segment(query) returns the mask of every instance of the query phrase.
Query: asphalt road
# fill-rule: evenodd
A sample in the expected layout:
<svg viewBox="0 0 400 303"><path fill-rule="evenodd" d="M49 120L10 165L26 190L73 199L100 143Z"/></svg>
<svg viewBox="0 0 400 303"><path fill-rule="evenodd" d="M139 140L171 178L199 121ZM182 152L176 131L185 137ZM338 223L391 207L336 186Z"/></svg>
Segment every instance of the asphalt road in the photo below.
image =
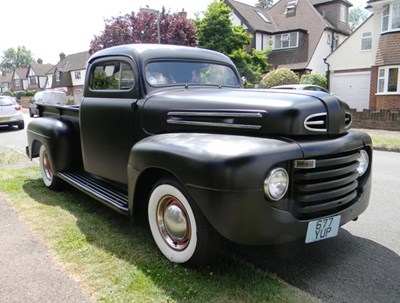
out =
<svg viewBox="0 0 400 303"><path fill-rule="evenodd" d="M400 181L398 174L400 170L400 153L380 151L374 151L372 196L369 207L357 222L351 222L341 228L339 235L335 238L311 244L296 243L272 248L249 248L236 247L236 253L261 269L276 273L282 279L322 300L322 302L383 303L400 302ZM24 152L26 143L26 130L8 130L0 129L0 149L11 148ZM43 251L45 262L52 262ZM8 224L20 224L16 219ZM27 115L24 122L28 123L30 119ZM32 244L38 241L30 239ZM4 260L0 260L0 265L3 265ZM2 224L0 224L0 239L1 233Z"/></svg>

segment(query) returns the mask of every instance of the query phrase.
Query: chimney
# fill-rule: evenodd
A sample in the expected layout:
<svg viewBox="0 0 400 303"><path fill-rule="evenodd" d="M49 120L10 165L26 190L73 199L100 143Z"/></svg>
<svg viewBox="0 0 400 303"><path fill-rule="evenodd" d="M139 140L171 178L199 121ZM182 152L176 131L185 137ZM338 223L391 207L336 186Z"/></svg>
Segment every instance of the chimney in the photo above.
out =
<svg viewBox="0 0 400 303"><path fill-rule="evenodd" d="M184 11L184 8L179 14L180 17L184 19L187 19L187 12Z"/></svg>
<svg viewBox="0 0 400 303"><path fill-rule="evenodd" d="M40 58L38 58L37 61L38 64L43 64L43 60Z"/></svg>
<svg viewBox="0 0 400 303"><path fill-rule="evenodd" d="M59 54L60 60L60 62L64 60L66 57L65 52L64 54L63 52Z"/></svg>

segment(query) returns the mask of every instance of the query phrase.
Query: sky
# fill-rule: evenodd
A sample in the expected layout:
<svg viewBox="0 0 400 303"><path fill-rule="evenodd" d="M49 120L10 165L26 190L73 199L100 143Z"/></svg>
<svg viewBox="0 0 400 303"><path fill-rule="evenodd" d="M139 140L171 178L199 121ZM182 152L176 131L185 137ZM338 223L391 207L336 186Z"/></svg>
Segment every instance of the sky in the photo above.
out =
<svg viewBox="0 0 400 303"><path fill-rule="evenodd" d="M188 14L188 18L194 18L197 13L204 12L213 0L114 0L109 1L77 0L62 1L58 0L18 0L3 1L1 5L2 16L1 20L0 43L0 57L7 48L17 49L18 46L24 46L31 51L36 61L40 57L44 63L56 64L59 60L59 54L63 52L67 55L88 50L91 41L95 36L100 35L105 25L105 20L133 12L138 12L140 8L148 6L159 11L163 6L172 13L179 12L184 9ZM356 6L364 4L367 0L349 0ZM239 1L253 6L259 0L241 0Z"/></svg>

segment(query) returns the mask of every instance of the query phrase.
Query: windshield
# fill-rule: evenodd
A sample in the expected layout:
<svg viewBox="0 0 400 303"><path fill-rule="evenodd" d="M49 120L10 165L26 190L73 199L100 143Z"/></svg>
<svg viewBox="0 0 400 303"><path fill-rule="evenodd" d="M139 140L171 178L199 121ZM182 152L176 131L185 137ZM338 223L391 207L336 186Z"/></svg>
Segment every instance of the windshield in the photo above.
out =
<svg viewBox="0 0 400 303"><path fill-rule="evenodd" d="M241 85L240 81L232 68L228 66L213 63L195 62L175 62L171 61L163 62L158 61L148 63L145 70L146 81L152 86L157 87L162 86L177 85L198 84L239 87Z"/></svg>

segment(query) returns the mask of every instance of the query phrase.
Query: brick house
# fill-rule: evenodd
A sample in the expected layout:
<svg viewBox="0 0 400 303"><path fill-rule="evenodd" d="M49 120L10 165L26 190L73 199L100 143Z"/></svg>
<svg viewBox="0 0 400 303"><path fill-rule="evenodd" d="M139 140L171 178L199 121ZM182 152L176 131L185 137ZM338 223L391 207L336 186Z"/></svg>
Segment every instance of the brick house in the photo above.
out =
<svg viewBox="0 0 400 303"><path fill-rule="evenodd" d="M231 0L225 0L225 4L233 10L231 17L234 25L243 25L247 32L253 36L251 47L260 50L273 48L267 60L276 68L289 68L300 75L311 71L325 74L327 67L323 60L345 40L351 33L348 23L348 11L352 4L346 0L280 0L269 9L255 7Z"/></svg>
<svg viewBox="0 0 400 303"><path fill-rule="evenodd" d="M67 56L61 52L60 57L60 62L53 67L47 74L49 80L47 88L55 89L59 89L65 91L67 95L70 99L73 98L75 104L79 104L81 99L83 95L83 88L86 71L86 63L90 56L90 52L86 51L84 52L76 53Z"/></svg>
<svg viewBox="0 0 400 303"><path fill-rule="evenodd" d="M28 68L26 67L20 67L22 68L18 68L13 72L12 76L10 90L14 91L18 91L27 90L28 88L28 83L27 74Z"/></svg>
<svg viewBox="0 0 400 303"><path fill-rule="evenodd" d="M51 64L43 64L43 60L39 59L38 58L37 63L28 65L27 73L28 89L31 90L38 90L45 89L47 84L48 79L47 76L47 72L55 66Z"/></svg>
<svg viewBox="0 0 400 303"><path fill-rule="evenodd" d="M367 8L372 14L338 49L328 57L327 61L330 65L330 75L331 91L348 102L352 108L359 110L370 108L376 110L386 109L399 110L400 104L400 0L372 0L367 3Z"/></svg>

